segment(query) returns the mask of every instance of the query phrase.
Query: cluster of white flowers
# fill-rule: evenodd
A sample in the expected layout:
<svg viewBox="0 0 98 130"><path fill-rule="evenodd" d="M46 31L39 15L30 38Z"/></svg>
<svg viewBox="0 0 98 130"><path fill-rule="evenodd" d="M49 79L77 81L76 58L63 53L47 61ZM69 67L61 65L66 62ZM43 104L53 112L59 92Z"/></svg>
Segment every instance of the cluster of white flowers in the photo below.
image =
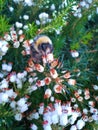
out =
<svg viewBox="0 0 98 130"><path fill-rule="evenodd" d="M51 19L49 18L49 14L45 12L43 12L39 14L39 20L36 20L36 23L37 25L44 24L51 22Z"/></svg>
<svg viewBox="0 0 98 130"><path fill-rule="evenodd" d="M2 58L5 54L6 55L7 52L9 47L8 45L9 45L7 41L5 40L0 39L0 60L2 60Z"/></svg>
<svg viewBox="0 0 98 130"><path fill-rule="evenodd" d="M5 78L3 78L0 83L0 104L9 102L12 100L10 99L15 99L17 95L13 90L14 89L9 88L9 81Z"/></svg>
<svg viewBox="0 0 98 130"><path fill-rule="evenodd" d="M91 4L92 4L93 0L84 0L80 1L78 9L77 6L73 6L74 13L72 14L76 17L81 18L82 16L82 10L83 8L86 9L84 8L89 9ZM74 7L75 7L75 8L74 9Z"/></svg>
<svg viewBox="0 0 98 130"><path fill-rule="evenodd" d="M21 2L22 2L24 6L32 6L34 4L32 0L13 0L13 2L16 2L14 3L19 4Z"/></svg>

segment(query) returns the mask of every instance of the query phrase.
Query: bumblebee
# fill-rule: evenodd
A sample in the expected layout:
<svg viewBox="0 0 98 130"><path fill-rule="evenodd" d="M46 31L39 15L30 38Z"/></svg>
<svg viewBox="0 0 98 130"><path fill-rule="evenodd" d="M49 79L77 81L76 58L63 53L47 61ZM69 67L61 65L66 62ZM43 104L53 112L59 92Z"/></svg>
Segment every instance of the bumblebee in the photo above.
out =
<svg viewBox="0 0 98 130"><path fill-rule="evenodd" d="M52 42L48 36L42 35L37 35L39 36L35 37L33 43L32 43L30 48L31 50L31 56L33 60L35 63L38 63L42 62L42 57L47 55L48 54L53 52L53 46Z"/></svg>

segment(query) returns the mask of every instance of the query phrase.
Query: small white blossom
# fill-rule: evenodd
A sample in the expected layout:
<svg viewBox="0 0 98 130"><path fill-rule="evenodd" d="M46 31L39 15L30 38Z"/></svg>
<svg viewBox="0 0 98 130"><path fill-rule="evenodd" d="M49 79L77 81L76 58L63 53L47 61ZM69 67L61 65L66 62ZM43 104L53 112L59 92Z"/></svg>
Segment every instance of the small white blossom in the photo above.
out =
<svg viewBox="0 0 98 130"><path fill-rule="evenodd" d="M14 117L15 117L15 120L20 121L22 120L22 114L21 113L17 113Z"/></svg>
<svg viewBox="0 0 98 130"><path fill-rule="evenodd" d="M2 102L6 102L5 103L9 101L8 94L6 93L1 93L1 98Z"/></svg>
<svg viewBox="0 0 98 130"><path fill-rule="evenodd" d="M75 50L71 51L71 54L73 58L77 58L79 56L79 52Z"/></svg>
<svg viewBox="0 0 98 130"><path fill-rule="evenodd" d="M35 124L31 124L31 127L29 127L33 130L37 130L38 128Z"/></svg>
<svg viewBox="0 0 98 130"><path fill-rule="evenodd" d="M98 7L96 7L96 14L98 14Z"/></svg>
<svg viewBox="0 0 98 130"><path fill-rule="evenodd" d="M94 0L87 0L87 1L90 5L93 1Z"/></svg>
<svg viewBox="0 0 98 130"><path fill-rule="evenodd" d="M10 104L10 107L14 109L16 108L16 101L12 101Z"/></svg>
<svg viewBox="0 0 98 130"><path fill-rule="evenodd" d="M18 33L20 35L24 34L23 33L23 30L19 30Z"/></svg>
<svg viewBox="0 0 98 130"><path fill-rule="evenodd" d="M28 29L28 25L24 25L23 28L24 30Z"/></svg>
<svg viewBox="0 0 98 130"><path fill-rule="evenodd" d="M66 126L68 123L68 119L67 114L62 113L64 114L60 115L60 125L62 126Z"/></svg>
<svg viewBox="0 0 98 130"><path fill-rule="evenodd" d="M52 11L55 10L55 5L53 3L50 8Z"/></svg>
<svg viewBox="0 0 98 130"><path fill-rule="evenodd" d="M21 98L21 99L17 101L17 105L20 107L24 106L26 102L26 99L25 98Z"/></svg>
<svg viewBox="0 0 98 130"><path fill-rule="evenodd" d="M16 22L15 24L17 28L22 28L23 24L19 22Z"/></svg>
<svg viewBox="0 0 98 130"><path fill-rule="evenodd" d="M14 10L14 8L10 6L9 8L10 12L13 12Z"/></svg>
<svg viewBox="0 0 98 130"><path fill-rule="evenodd" d="M77 121L76 125L78 130L82 130L85 125L85 122L81 119Z"/></svg>
<svg viewBox="0 0 98 130"><path fill-rule="evenodd" d="M29 18L29 16L28 15L24 15L23 18L24 20L28 20Z"/></svg>
<svg viewBox="0 0 98 130"><path fill-rule="evenodd" d="M34 3L33 4L32 0L24 0L25 4L28 6L32 6Z"/></svg>
<svg viewBox="0 0 98 130"><path fill-rule="evenodd" d="M59 121L59 117L56 112L57 111L53 111L52 113L51 111L51 120L53 124L57 124Z"/></svg>
<svg viewBox="0 0 98 130"><path fill-rule="evenodd" d="M76 125L72 125L70 128L70 130L77 130L77 129Z"/></svg>

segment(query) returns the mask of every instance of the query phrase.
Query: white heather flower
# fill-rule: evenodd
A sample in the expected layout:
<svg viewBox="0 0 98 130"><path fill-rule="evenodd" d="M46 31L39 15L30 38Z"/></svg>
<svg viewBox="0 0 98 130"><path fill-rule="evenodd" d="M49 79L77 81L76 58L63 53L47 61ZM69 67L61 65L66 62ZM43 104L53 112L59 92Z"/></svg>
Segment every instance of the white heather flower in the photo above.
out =
<svg viewBox="0 0 98 130"><path fill-rule="evenodd" d="M14 93L13 89L8 89L10 90L6 90L6 93L10 98L13 97L13 96L15 92Z"/></svg>
<svg viewBox="0 0 98 130"><path fill-rule="evenodd" d="M13 12L14 10L14 8L10 6L9 8L10 12Z"/></svg>
<svg viewBox="0 0 98 130"><path fill-rule="evenodd" d="M72 49L71 54L73 58L77 58L79 56L79 52L75 50L73 50ZM78 16L78 15L77 14L77 16Z"/></svg>
<svg viewBox="0 0 98 130"><path fill-rule="evenodd" d="M2 73L0 73L0 78L3 78L4 76L4 74ZM1 88L1 87L0 86L0 88Z"/></svg>
<svg viewBox="0 0 98 130"><path fill-rule="evenodd" d="M2 56L0 56L0 60L2 60Z"/></svg>
<svg viewBox="0 0 98 130"><path fill-rule="evenodd" d="M50 77L46 77L44 80L46 85L49 85L51 81L51 78Z"/></svg>
<svg viewBox="0 0 98 130"><path fill-rule="evenodd" d="M62 86L57 84L54 86L54 89L55 93L62 93Z"/></svg>
<svg viewBox="0 0 98 130"><path fill-rule="evenodd" d="M62 108L60 103L56 103L54 104L55 110L59 116L60 115L62 114Z"/></svg>
<svg viewBox="0 0 98 130"><path fill-rule="evenodd" d="M98 7L96 7L96 14L98 14Z"/></svg>
<svg viewBox="0 0 98 130"><path fill-rule="evenodd" d="M24 20L28 20L29 18L29 16L28 15L24 15L23 18Z"/></svg>
<svg viewBox="0 0 98 130"><path fill-rule="evenodd" d="M36 20L36 24L39 25L40 25L40 21L38 20Z"/></svg>
<svg viewBox="0 0 98 130"><path fill-rule="evenodd" d="M88 109L84 108L83 111L84 114L88 114Z"/></svg>
<svg viewBox="0 0 98 130"><path fill-rule="evenodd" d="M44 67L43 66L39 64L35 64L35 67L38 72L43 72L44 71Z"/></svg>
<svg viewBox="0 0 98 130"><path fill-rule="evenodd" d="M94 0L87 0L87 1L90 5L93 1Z"/></svg>
<svg viewBox="0 0 98 130"><path fill-rule="evenodd" d="M47 54L47 55L46 59L48 63L51 63L54 59L54 57L52 53L51 53Z"/></svg>
<svg viewBox="0 0 98 130"><path fill-rule="evenodd" d="M41 105L39 109L38 110L39 114L41 114L42 115L44 111L44 105Z"/></svg>
<svg viewBox="0 0 98 130"><path fill-rule="evenodd" d="M24 77L23 73L18 73L17 76L19 79L25 78Z"/></svg>
<svg viewBox="0 0 98 130"><path fill-rule="evenodd" d="M35 124L31 124L30 128L33 130L37 130L38 128Z"/></svg>
<svg viewBox="0 0 98 130"><path fill-rule="evenodd" d="M98 90L98 85L93 85L94 90Z"/></svg>
<svg viewBox="0 0 98 130"><path fill-rule="evenodd" d="M74 124L77 119L79 115L77 112L72 112L72 114L70 118L69 117L69 122L72 126Z"/></svg>
<svg viewBox="0 0 98 130"><path fill-rule="evenodd" d="M54 97L52 95L50 98L51 103L52 102L54 102Z"/></svg>
<svg viewBox="0 0 98 130"><path fill-rule="evenodd" d="M15 41L17 42L14 42L13 46L15 47L13 48L18 48L20 45L19 41Z"/></svg>
<svg viewBox="0 0 98 130"><path fill-rule="evenodd" d="M32 6L33 4L32 0L24 0L25 4L29 6Z"/></svg>
<svg viewBox="0 0 98 130"><path fill-rule="evenodd" d="M52 11L55 10L55 5L53 3L50 8Z"/></svg>
<svg viewBox="0 0 98 130"><path fill-rule="evenodd" d="M17 78L16 75L17 74L12 74L10 77L10 82L15 82Z"/></svg>
<svg viewBox="0 0 98 130"><path fill-rule="evenodd" d="M25 104L21 107L19 107L20 112L22 113L28 110L28 106L29 105Z"/></svg>
<svg viewBox="0 0 98 130"><path fill-rule="evenodd" d="M76 98L71 98L71 102L76 102Z"/></svg>
<svg viewBox="0 0 98 130"><path fill-rule="evenodd" d="M74 104L74 109L77 109L78 108L78 104Z"/></svg>
<svg viewBox="0 0 98 130"><path fill-rule="evenodd" d="M85 125L85 122L81 119L77 121L76 125L78 130L82 130Z"/></svg>
<svg viewBox="0 0 98 130"><path fill-rule="evenodd" d="M10 104L10 107L14 109L16 108L16 101L12 101Z"/></svg>
<svg viewBox="0 0 98 130"><path fill-rule="evenodd" d="M90 107L90 113L98 114L98 110L96 108Z"/></svg>
<svg viewBox="0 0 98 130"><path fill-rule="evenodd" d="M82 13L78 13L77 16L79 18L83 17L82 16ZM79 53L74 54L78 57Z"/></svg>
<svg viewBox="0 0 98 130"><path fill-rule="evenodd" d="M44 121L43 126L44 130L52 130L51 125L47 122L49 121Z"/></svg>
<svg viewBox="0 0 98 130"><path fill-rule="evenodd" d="M50 72L52 78L55 79L58 77L58 74L56 70L55 69L51 69Z"/></svg>
<svg viewBox="0 0 98 130"><path fill-rule="evenodd" d="M6 41L10 41L11 40L11 36L10 35L6 33L4 36L4 38Z"/></svg>
<svg viewBox="0 0 98 130"><path fill-rule="evenodd" d="M89 4L86 4L85 8L86 6L87 10L89 8Z"/></svg>
<svg viewBox="0 0 98 130"><path fill-rule="evenodd" d="M59 121L59 117L56 112L57 111L52 111L51 114L51 120L53 124L57 124Z"/></svg>
<svg viewBox="0 0 98 130"><path fill-rule="evenodd" d="M5 79L4 79L0 82L1 84L0 85L0 89L7 88L8 88L8 81Z"/></svg>
<svg viewBox="0 0 98 130"><path fill-rule="evenodd" d="M98 121L98 114L94 114L93 116L92 114L92 117L94 121Z"/></svg>
<svg viewBox="0 0 98 130"><path fill-rule="evenodd" d="M28 25L24 25L23 28L25 30L29 29L28 28Z"/></svg>
<svg viewBox="0 0 98 130"><path fill-rule="evenodd" d="M76 80L74 79L68 79L68 84L71 85L75 85L76 84Z"/></svg>
<svg viewBox="0 0 98 130"><path fill-rule="evenodd" d="M85 2L84 0L80 2L80 6L85 7L86 5L86 0Z"/></svg>
<svg viewBox="0 0 98 130"><path fill-rule="evenodd" d="M49 15L47 13L43 12L40 14L39 13L39 18L42 24L46 24L48 21L48 19Z"/></svg>
<svg viewBox="0 0 98 130"><path fill-rule="evenodd" d="M82 89L78 89L77 92L80 94L78 95L82 94Z"/></svg>
<svg viewBox="0 0 98 130"><path fill-rule="evenodd" d="M76 125L72 125L70 128L70 130L77 130L77 129Z"/></svg>
<svg viewBox="0 0 98 130"><path fill-rule="evenodd" d="M49 124L52 124L51 119L51 117L50 112L46 112L45 114L44 112L43 119L44 121L48 121Z"/></svg>
<svg viewBox="0 0 98 130"><path fill-rule="evenodd" d="M20 35L24 34L23 33L23 30L19 30L18 33Z"/></svg>
<svg viewBox="0 0 98 130"><path fill-rule="evenodd" d="M8 94L6 93L1 93L1 98L2 102L6 102L5 103L9 101Z"/></svg>
<svg viewBox="0 0 98 130"><path fill-rule="evenodd" d="M25 105L26 101L26 99L25 98L21 98L21 99L17 101L17 105L21 107L24 105Z"/></svg>
<svg viewBox="0 0 98 130"><path fill-rule="evenodd" d="M66 126L68 123L68 119L67 114L62 113L64 114L60 115L60 125L62 126Z"/></svg>
<svg viewBox="0 0 98 130"><path fill-rule="evenodd" d="M5 61L4 61L2 65L2 69L3 71L7 70L7 65Z"/></svg>
<svg viewBox="0 0 98 130"><path fill-rule="evenodd" d="M15 120L20 121L22 120L22 114L21 113L17 113L14 117L15 117Z"/></svg>
<svg viewBox="0 0 98 130"><path fill-rule="evenodd" d="M22 28L23 24L19 22L16 22L15 24L17 28Z"/></svg>
<svg viewBox="0 0 98 130"><path fill-rule="evenodd" d="M49 98L50 97L52 93L51 88L50 90L49 88L45 90L45 93L44 98Z"/></svg>
<svg viewBox="0 0 98 130"><path fill-rule="evenodd" d="M49 17L50 16L46 13L44 12L40 14L39 15L39 19L45 19Z"/></svg>
<svg viewBox="0 0 98 130"><path fill-rule="evenodd" d="M10 72L12 69L12 63L8 63L7 67L7 71Z"/></svg>
<svg viewBox="0 0 98 130"><path fill-rule="evenodd" d="M38 119L39 117L39 113L37 112L33 113L32 114L32 118L34 119Z"/></svg>
<svg viewBox="0 0 98 130"><path fill-rule="evenodd" d="M8 48L6 45L3 45L1 49L4 54L7 52Z"/></svg>

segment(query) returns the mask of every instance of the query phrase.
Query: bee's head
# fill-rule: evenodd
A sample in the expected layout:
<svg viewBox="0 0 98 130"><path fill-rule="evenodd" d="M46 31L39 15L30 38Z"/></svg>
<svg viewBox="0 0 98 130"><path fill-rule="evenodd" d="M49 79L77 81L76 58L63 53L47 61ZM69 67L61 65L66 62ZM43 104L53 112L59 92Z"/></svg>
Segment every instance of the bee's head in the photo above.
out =
<svg viewBox="0 0 98 130"><path fill-rule="evenodd" d="M38 48L43 55L46 55L53 52L53 48L52 44L48 43L43 43L39 45Z"/></svg>

